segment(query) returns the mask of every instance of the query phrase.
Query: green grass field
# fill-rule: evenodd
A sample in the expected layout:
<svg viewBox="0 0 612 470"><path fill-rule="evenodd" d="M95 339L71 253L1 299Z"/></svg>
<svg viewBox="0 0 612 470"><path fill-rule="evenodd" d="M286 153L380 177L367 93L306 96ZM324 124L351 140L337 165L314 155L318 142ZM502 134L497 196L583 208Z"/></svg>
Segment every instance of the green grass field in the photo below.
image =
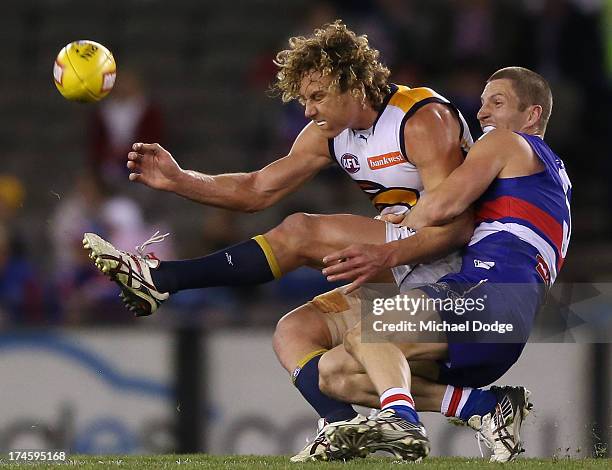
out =
<svg viewBox="0 0 612 470"><path fill-rule="evenodd" d="M0 462L0 467L37 468L56 466L84 469L197 469L205 470L230 469L248 470L255 469L275 470L280 469L322 469L335 470L339 469L354 470L362 469L373 470L387 470L398 465L418 465L419 470L455 469L460 470L470 470L488 468L512 470L519 469L611 469L612 459L582 459L578 460L558 459L522 459L506 464L491 464L482 459L448 458L430 458L418 464L400 462L387 458L376 458L360 459L345 463L314 462L301 464L291 464L287 457L269 456L211 456L203 454L195 455L179 455L114 457L108 456L72 456L64 464L34 463L8 463L5 455Z"/></svg>

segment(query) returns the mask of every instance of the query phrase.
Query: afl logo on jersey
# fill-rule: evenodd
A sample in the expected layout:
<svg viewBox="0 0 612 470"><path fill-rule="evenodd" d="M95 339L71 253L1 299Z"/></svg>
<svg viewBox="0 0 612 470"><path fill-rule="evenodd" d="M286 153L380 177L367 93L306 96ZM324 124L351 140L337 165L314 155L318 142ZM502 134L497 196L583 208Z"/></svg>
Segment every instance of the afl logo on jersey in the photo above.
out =
<svg viewBox="0 0 612 470"><path fill-rule="evenodd" d="M341 161L340 161L342 166L347 172L352 174L357 172L360 170L360 166L359 161L357 157L348 153L342 154Z"/></svg>

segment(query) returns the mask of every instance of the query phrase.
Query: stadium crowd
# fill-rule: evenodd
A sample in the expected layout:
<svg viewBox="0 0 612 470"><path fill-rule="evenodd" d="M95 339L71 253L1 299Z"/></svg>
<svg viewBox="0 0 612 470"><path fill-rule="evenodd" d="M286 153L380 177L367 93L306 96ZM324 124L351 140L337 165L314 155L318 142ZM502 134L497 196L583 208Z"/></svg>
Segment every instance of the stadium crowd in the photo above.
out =
<svg viewBox="0 0 612 470"><path fill-rule="evenodd" d="M574 255L569 260L563 277L581 281L604 280L607 273L594 267L593 259L611 252L612 228L607 216L612 200L612 187L600 176L612 172L612 162L604 148L610 125L605 112L610 99L612 64L604 65L612 47L603 12L604 2L589 0L496 1L478 0L434 1L420 0L296 1L279 29L253 28L252 51L237 61L220 53L220 66L211 61L212 49L169 38L172 60L160 58L154 49L138 62L131 57L128 43L138 35L129 29L130 5L144 2L124 2L125 14L112 10L126 22L102 32L120 63L116 90L105 102L77 110L77 132L84 137L74 142L49 143L45 131L22 152L22 148L36 123L22 124L28 118L9 120L11 97L0 97L7 151L0 173L0 326L129 323L133 321L120 304L115 287L97 273L81 246L82 232L95 230L119 246L131 250L157 230L174 234L167 243L154 246L158 258L188 257L231 244L295 211L351 212L375 215L337 167L327 170L297 197L264 214L246 216L201 207L129 184L123 157L132 141L158 141L171 147L179 160L185 154L186 166L210 171L255 168L277 157L306 122L300 107L265 96L274 75L273 54L290 35L306 33L316 26L340 17L356 31L365 31L394 71L393 81L417 86L426 82L456 103L468 120L474 137L481 134L475 116L480 104L479 94L487 75L501 66L520 65L536 70L550 81L556 100L547 139L564 159L574 183ZM158 320L202 324L274 324L270 302L297 305L330 287L321 275L305 268L277 282L252 290L221 288L184 292L173 297ZM32 2L25 2L12 13L22 25L52 20L72 3L68 1L46 13ZM32 79L27 86L50 86L50 57L38 54L46 67L33 67L15 58L14 66ZM196 1L186 3L174 17L184 16L186 35L207 27L210 23L195 24L209 6ZM151 24L163 24L167 6L152 0L142 14ZM46 39L40 34L17 39L16 49L44 52ZM155 67L171 63L171 85L139 64L149 62ZM216 12L222 24L232 21L231 10ZM71 106L53 95L49 105L56 109ZM197 80L189 79L185 72L198 61L194 69ZM232 76L223 84L218 75L230 69ZM219 96L216 106L203 91ZM218 42L228 39L219 28Z"/></svg>

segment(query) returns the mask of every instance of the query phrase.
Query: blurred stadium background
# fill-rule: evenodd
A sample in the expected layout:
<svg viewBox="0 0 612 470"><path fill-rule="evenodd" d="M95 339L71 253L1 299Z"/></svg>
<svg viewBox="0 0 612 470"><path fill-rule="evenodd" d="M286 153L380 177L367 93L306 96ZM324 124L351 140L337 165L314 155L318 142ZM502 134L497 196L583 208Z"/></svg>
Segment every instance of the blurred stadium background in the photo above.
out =
<svg viewBox="0 0 612 470"><path fill-rule="evenodd" d="M178 294L154 317L135 320L120 306L114 286L92 269L80 244L83 231L96 230L128 250L158 229L172 232L171 242L155 251L161 258L197 256L268 229L294 211L373 215L373 209L349 180L333 170L320 175L297 194L262 214L244 215L212 209L128 183L124 165L126 149L134 140L160 141L183 166L210 173L253 170L283 154L305 121L301 109L265 95L274 75L273 56L292 35L307 34L322 23L342 17L354 31L367 34L393 72L395 83L432 87L455 102L469 119L474 135L480 134L475 117L484 80L500 66L521 65L535 69L550 81L556 101L546 138L564 159L574 184L572 244L560 282L610 282L612 278L612 201L609 106L612 71L612 2L608 0L383 0L325 1L99 0L5 0L0 17L0 372L0 452L13 448L66 448L73 452L103 454L186 452L289 454L299 449L313 430L316 416L301 400L272 354L271 337L277 318L330 286L317 273L301 269L279 282L253 289L212 289ZM612 417L610 402L610 344L532 344L502 383L522 383L533 390L537 411L524 427L529 457L606 455ZM91 106L64 101L52 85L52 63L60 48L75 39L93 39L112 49L118 64L117 87L106 101ZM436 455L478 455L470 432L446 425L442 418L427 417Z"/></svg>

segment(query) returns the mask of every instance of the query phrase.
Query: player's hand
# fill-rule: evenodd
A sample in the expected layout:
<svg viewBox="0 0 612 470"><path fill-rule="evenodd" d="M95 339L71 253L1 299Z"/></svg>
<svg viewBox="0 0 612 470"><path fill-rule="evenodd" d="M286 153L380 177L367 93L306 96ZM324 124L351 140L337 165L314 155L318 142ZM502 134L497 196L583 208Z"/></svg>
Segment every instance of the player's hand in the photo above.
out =
<svg viewBox="0 0 612 470"><path fill-rule="evenodd" d="M131 171L129 175L129 180L139 182L155 189L159 189L169 191L173 191L176 184L183 171L171 154L158 144L135 143L132 147L133 151L128 153L127 168Z"/></svg>
<svg viewBox="0 0 612 470"><path fill-rule="evenodd" d="M328 281L352 280L353 282L343 289L345 294L352 292L373 278L382 271L392 266L389 263L390 253L386 244L377 245L375 244L354 244L345 249L338 251L327 256L323 259L323 263L328 266L321 272L326 276Z"/></svg>
<svg viewBox="0 0 612 470"><path fill-rule="evenodd" d="M381 215L378 218L383 221L388 222L395 224L400 224L404 218L406 214L396 214L391 213L387 214Z"/></svg>
<svg viewBox="0 0 612 470"><path fill-rule="evenodd" d="M402 226L405 226L411 229L416 230L415 225L418 222L415 219L413 211L411 211L406 214L404 214L403 220L401 220L398 224Z"/></svg>

